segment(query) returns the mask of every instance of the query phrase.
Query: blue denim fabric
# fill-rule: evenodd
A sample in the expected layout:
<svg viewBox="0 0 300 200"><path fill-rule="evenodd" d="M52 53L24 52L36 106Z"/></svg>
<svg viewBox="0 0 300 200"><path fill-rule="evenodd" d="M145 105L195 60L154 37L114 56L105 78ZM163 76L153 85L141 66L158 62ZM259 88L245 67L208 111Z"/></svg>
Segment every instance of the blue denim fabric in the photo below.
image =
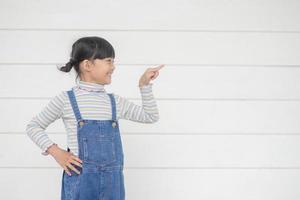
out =
<svg viewBox="0 0 300 200"><path fill-rule="evenodd" d="M79 152L79 157L83 162L81 168L73 164L80 172L79 176L75 171L71 170L72 175L70 176L63 171L62 179L61 200L125 200L125 191L123 169L123 151L119 128L119 124L116 118L116 105L114 97L111 93L109 94L112 110L112 120L98 120L82 119L76 99L73 90L69 90L68 94L77 122L77 132Z"/></svg>

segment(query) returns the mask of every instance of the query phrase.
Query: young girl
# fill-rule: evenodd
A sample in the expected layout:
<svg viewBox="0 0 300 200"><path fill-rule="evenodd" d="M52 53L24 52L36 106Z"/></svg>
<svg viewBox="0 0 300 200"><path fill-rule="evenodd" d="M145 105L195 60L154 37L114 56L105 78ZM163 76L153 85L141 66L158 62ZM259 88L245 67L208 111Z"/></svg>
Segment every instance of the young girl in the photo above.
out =
<svg viewBox="0 0 300 200"><path fill-rule="evenodd" d="M77 40L72 46L71 58L67 64L59 69L64 72L69 72L73 67L76 71L77 75L76 79L81 79L68 91L63 91L50 100L50 102L36 116L32 118L26 128L27 133L33 142L41 148L43 155L51 155L63 169L61 196L61 200L97 200L101 199L118 200L125 200L125 192L123 170L123 151L119 128L118 119L125 119L143 123L153 123L158 121L159 117L157 105L152 92L152 83L149 82L155 79L159 75L159 71L164 65L152 68L148 68L139 80L139 87L142 99L142 106L137 105L125 98L113 93L107 93L104 86L111 83L111 75L115 69L114 62L115 54L114 49L108 41L99 37L84 37ZM67 133L67 151L61 148L49 138L45 131L49 124L62 117Z"/></svg>

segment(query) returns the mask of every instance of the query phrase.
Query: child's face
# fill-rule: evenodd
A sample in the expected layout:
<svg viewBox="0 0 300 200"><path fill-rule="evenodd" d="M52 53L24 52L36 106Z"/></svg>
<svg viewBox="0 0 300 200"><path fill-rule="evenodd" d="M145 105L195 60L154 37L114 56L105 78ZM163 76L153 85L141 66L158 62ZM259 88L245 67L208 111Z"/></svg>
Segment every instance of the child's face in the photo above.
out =
<svg viewBox="0 0 300 200"><path fill-rule="evenodd" d="M115 68L114 63L114 59L112 58L107 58L103 59L96 59L95 58L94 63L90 62L88 73L89 79L100 84L110 84L111 82L111 77L113 72Z"/></svg>

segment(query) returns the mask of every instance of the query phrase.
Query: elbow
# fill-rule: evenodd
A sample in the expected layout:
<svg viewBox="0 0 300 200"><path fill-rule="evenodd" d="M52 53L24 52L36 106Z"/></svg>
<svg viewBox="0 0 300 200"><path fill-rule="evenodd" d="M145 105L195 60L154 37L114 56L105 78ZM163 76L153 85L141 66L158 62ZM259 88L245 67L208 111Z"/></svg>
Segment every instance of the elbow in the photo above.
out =
<svg viewBox="0 0 300 200"><path fill-rule="evenodd" d="M155 123L159 121L159 114L155 115L155 117L153 123Z"/></svg>
<svg viewBox="0 0 300 200"><path fill-rule="evenodd" d="M28 123L25 128L26 135L31 138L32 133L31 135L32 126L32 123Z"/></svg>
<svg viewBox="0 0 300 200"><path fill-rule="evenodd" d="M155 123L159 121L159 114L158 113L156 114L151 115L148 122L151 123Z"/></svg>
<svg viewBox="0 0 300 200"><path fill-rule="evenodd" d="M27 136L32 139L34 131L35 133L36 131L36 127L37 129L38 125L33 119L26 125L25 130Z"/></svg>

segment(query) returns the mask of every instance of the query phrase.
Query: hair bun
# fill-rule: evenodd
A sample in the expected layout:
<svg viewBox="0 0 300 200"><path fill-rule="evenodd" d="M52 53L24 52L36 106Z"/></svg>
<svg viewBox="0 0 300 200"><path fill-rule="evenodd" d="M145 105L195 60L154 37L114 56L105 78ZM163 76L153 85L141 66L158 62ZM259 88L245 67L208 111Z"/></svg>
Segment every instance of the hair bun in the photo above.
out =
<svg viewBox="0 0 300 200"><path fill-rule="evenodd" d="M64 66L60 67L60 71L66 72L70 72L72 68L77 62L74 58L70 58L70 59Z"/></svg>
<svg viewBox="0 0 300 200"><path fill-rule="evenodd" d="M69 62L71 66L75 65L77 62L74 58L70 58Z"/></svg>

